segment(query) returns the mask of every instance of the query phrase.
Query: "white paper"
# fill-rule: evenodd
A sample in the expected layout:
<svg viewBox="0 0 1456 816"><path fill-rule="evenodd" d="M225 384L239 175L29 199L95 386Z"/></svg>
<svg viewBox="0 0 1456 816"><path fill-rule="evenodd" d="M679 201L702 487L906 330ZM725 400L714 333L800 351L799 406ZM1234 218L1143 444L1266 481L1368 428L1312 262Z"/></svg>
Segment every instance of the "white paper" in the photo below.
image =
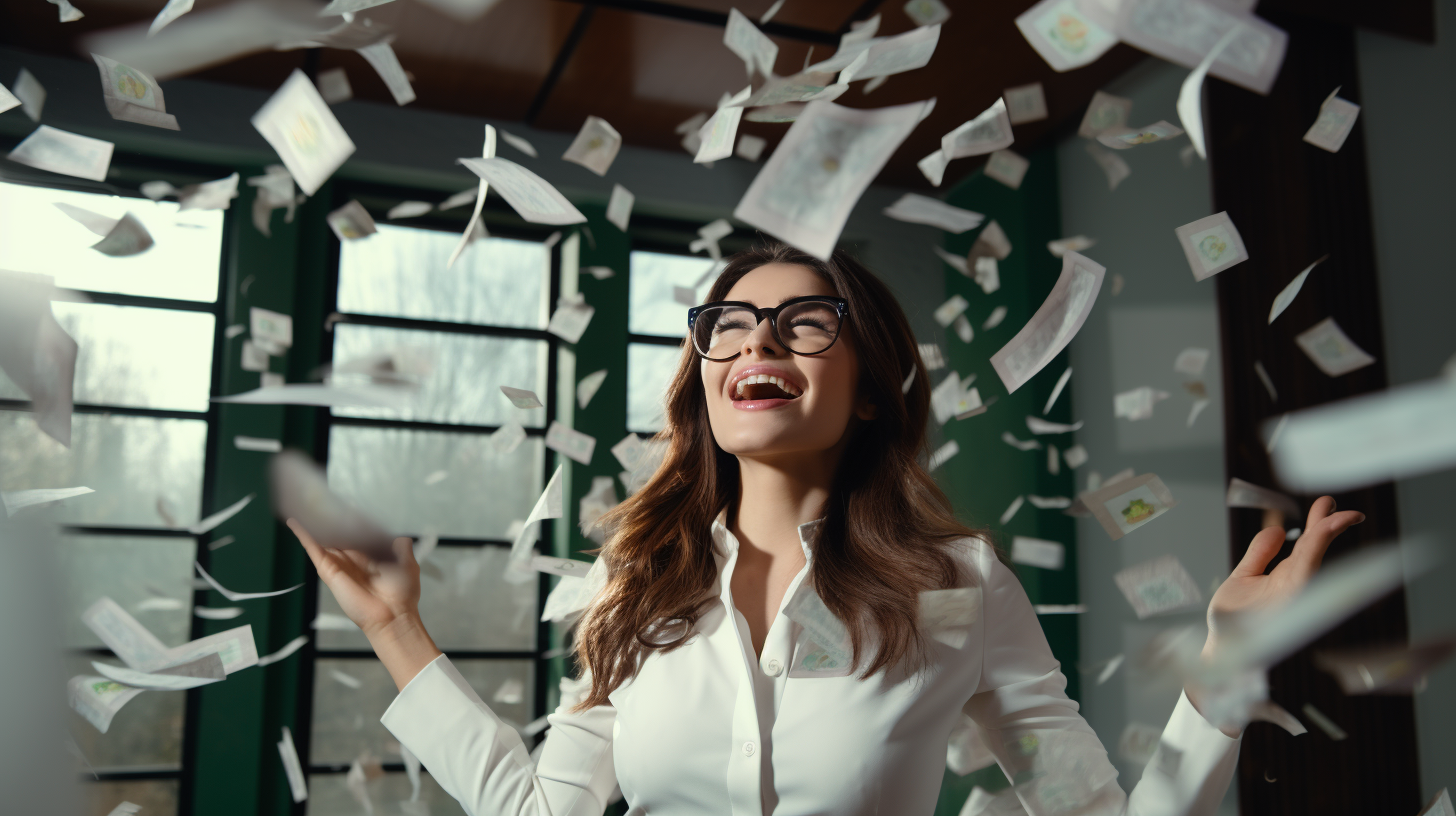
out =
<svg viewBox="0 0 1456 816"><path fill-rule="evenodd" d="M522 218L533 223L562 225L586 222L586 218L550 184L529 170L506 159L496 158L465 158L458 161L480 177L488 181Z"/></svg>
<svg viewBox="0 0 1456 816"><path fill-rule="evenodd" d="M1360 110L1360 106L1336 96L1340 88L1336 88L1322 104L1317 118L1303 137L1303 141L1331 152L1338 152L1343 145L1353 127Z"/></svg>
<svg viewBox="0 0 1456 816"><path fill-rule="evenodd" d="M1221 212L1178 227L1175 231L1196 281L1202 281L1248 259L1248 254L1240 235L1226 212Z"/></svg>
<svg viewBox="0 0 1456 816"><path fill-rule="evenodd" d="M602 369L583 377L576 385L576 395L579 408L585 409L597 392L608 375L608 369Z"/></svg>
<svg viewBox="0 0 1456 816"><path fill-rule="evenodd" d="M985 215L947 204L940 200L917 194L907 193L883 211L885 215L900 221L930 225L954 234L963 233L980 225L984 221Z"/></svg>
<svg viewBox="0 0 1456 816"><path fill-rule="evenodd" d="M933 471L960 452L958 444L955 440L950 440L942 445L933 452L928 460L927 471Z"/></svg>
<svg viewBox="0 0 1456 816"><path fill-rule="evenodd" d="M198 535L211 531L234 516L250 503L256 497L256 493L250 495L186 528L191 534Z"/></svg>
<svg viewBox="0 0 1456 816"><path fill-rule="evenodd" d="M1001 525L1007 525L1021 508L1025 502L1025 497L1019 494L1008 506L1003 512L999 519Z"/></svg>
<svg viewBox="0 0 1456 816"><path fill-rule="evenodd" d="M201 607L194 607L193 612L195 616L201 618L209 620L230 620L243 614L245 610L240 607L214 608Z"/></svg>
<svg viewBox="0 0 1456 816"><path fill-rule="evenodd" d="M1043 0L1016 18L1016 25L1026 39L1054 71L1063 72L1084 66L1093 62L1117 43L1117 37L1097 24L1080 10L1075 0Z"/></svg>
<svg viewBox="0 0 1456 816"><path fill-rule="evenodd" d="M825 101L810 102L750 186L734 213L739 220L762 229L821 259L828 259L849 215L860 196L928 109L928 102L871 110L848 109Z"/></svg>
<svg viewBox="0 0 1456 816"><path fill-rule="evenodd" d="M103 182L106 178L114 147L113 143L64 131L41 124L7 155L9 160L38 169Z"/></svg>
<svg viewBox="0 0 1456 816"><path fill-rule="evenodd" d="M1287 309L1297 296L1313 268L1328 257L1327 255L1312 263L1297 275L1276 297L1272 303L1268 319L1269 325Z"/></svg>
<svg viewBox="0 0 1456 816"><path fill-rule="evenodd" d="M17 512L30 507L43 505L96 492L88 487L74 487L72 488L37 489L4 492L0 492L0 502L4 507L8 518Z"/></svg>
<svg viewBox="0 0 1456 816"><path fill-rule="evenodd" d="M619 229L626 233L629 223L631 213L636 197L621 184L615 184L610 197L606 214L607 220L615 225Z"/></svg>
<svg viewBox="0 0 1456 816"><path fill-rule="evenodd" d="M1174 367L1175 372L1191 377L1200 377L1203 373L1210 354L1209 349L1190 347L1182 350L1175 360Z"/></svg>
<svg viewBox="0 0 1456 816"><path fill-rule="evenodd" d="M22 110L26 115L34 121L39 122L47 95L45 88L34 75L25 68L21 68L13 85L13 95L20 101Z"/></svg>
<svg viewBox="0 0 1456 816"><path fill-rule="evenodd" d="M590 464L596 443L595 438L567 427L558 421L553 421L546 432L545 443L548 448L555 450L584 465Z"/></svg>
<svg viewBox="0 0 1456 816"><path fill-rule="evenodd" d="M1131 169L1122 157L1103 147L1100 143L1093 142L1086 145L1086 150L1103 170L1107 177L1110 190L1115 190L1118 185L1130 175Z"/></svg>
<svg viewBox="0 0 1456 816"><path fill-rule="evenodd" d="M292 655L309 642L308 635L300 635L290 641L281 648L273 653L259 657L256 666L263 667L278 662Z"/></svg>
<svg viewBox="0 0 1456 816"><path fill-rule="evenodd" d="M499 134L500 138L515 149L533 158L539 157L537 151L531 143L523 138L500 129Z"/></svg>
<svg viewBox="0 0 1456 816"><path fill-rule="evenodd" d="M595 116L588 116L577 135L562 158L585 167L600 176L604 176L616 157L622 145L622 137L607 121Z"/></svg>
<svg viewBox="0 0 1456 816"><path fill-rule="evenodd" d="M515 407L521 409L534 409L544 407L535 392L525 389L520 389L508 386L501 386L500 390Z"/></svg>
<svg viewBox="0 0 1456 816"><path fill-rule="evenodd" d="M344 161L355 151L355 147L311 81L300 70L295 70L268 102L252 118L252 124L273 147L299 187L307 195L312 196Z"/></svg>
<svg viewBox="0 0 1456 816"><path fill-rule="evenodd" d="M182 15L192 10L195 0L168 0L167 4L161 10L150 25L147 36L152 36Z"/></svg>
<svg viewBox="0 0 1456 816"><path fill-rule="evenodd" d="M1106 268L1074 252L1064 254L1062 272L1051 293L1026 326L1005 346L992 357L992 364L1009 392L1013 393L1044 367L1066 346L1081 327L1095 302Z"/></svg>
<svg viewBox="0 0 1456 816"><path fill-rule="evenodd" d="M1357 346L1349 339L1331 316L1296 336L1295 341L1310 359L1326 374L1331 377L1340 376L1373 364L1375 359Z"/></svg>
<svg viewBox="0 0 1456 816"><path fill-rule="evenodd" d="M1006 105L1008 118L1012 125L1016 125L1046 119L1048 112L1043 87L1040 81L1028 84L1005 89L1002 97Z"/></svg>
<svg viewBox="0 0 1456 816"><path fill-rule="evenodd" d="M1206 153L1202 115L1202 88L1205 77L1217 59L1244 31L1243 25L1237 24L1230 27L1182 83L1176 105L1176 110L1194 148L1200 158L1206 158Z"/></svg>
<svg viewBox="0 0 1456 816"><path fill-rule="evenodd" d="M1040 441L1033 439L1025 440L1021 440L1016 437L1009 431L1003 431L1001 438L1005 443L1023 451L1027 451L1040 449L1042 445Z"/></svg>
<svg viewBox="0 0 1456 816"><path fill-rule="evenodd" d="M993 152L984 167L983 172L986 176L1002 183L1014 190L1019 188L1029 167L1029 161L1013 151L1004 149Z"/></svg>
<svg viewBox="0 0 1456 816"><path fill-rule="evenodd" d="M1115 583L1133 607L1140 620L1151 616L1193 608L1201 605L1203 601L1200 591L1176 556L1165 555L1120 571L1114 575Z"/></svg>
<svg viewBox="0 0 1456 816"><path fill-rule="evenodd" d="M1069 467L1075 469L1086 463L1090 456L1083 445L1078 444L1070 448L1063 452L1063 459Z"/></svg>
<svg viewBox="0 0 1456 816"><path fill-rule="evenodd" d="M104 677L80 675L70 678L67 688L70 705L102 734L106 733L115 714L128 702L145 690L126 686Z"/></svg>
<svg viewBox="0 0 1456 816"><path fill-rule="evenodd" d="M766 78L774 76L774 68L779 49L778 45L765 35L745 16L734 7L730 12L724 32L724 44L746 64L750 77L755 70Z"/></svg>
<svg viewBox="0 0 1456 816"><path fill-rule="evenodd" d="M1083 420L1072 424L1055 423L1028 414L1025 418L1027 426L1032 433L1040 435L1045 434L1057 434L1077 431L1084 425Z"/></svg>
<svg viewBox="0 0 1456 816"><path fill-rule="evenodd" d="M1094 139L1104 131L1126 127L1132 106L1132 100L1103 92L1096 91L1079 126L1078 135L1085 138Z"/></svg>
<svg viewBox="0 0 1456 816"><path fill-rule="evenodd" d="M1067 384L1072 373L1070 365L1058 379L1043 409L1043 415L1048 414Z"/></svg>
<svg viewBox="0 0 1456 816"><path fill-rule="evenodd" d="M295 803L300 803L306 800L308 796L307 783L290 731L287 726L282 726L282 739L277 744L281 759L289 784L292 798Z"/></svg>
<svg viewBox="0 0 1456 816"><path fill-rule="evenodd" d="M0 84L0 114L21 105L21 101L16 97L2 84Z"/></svg>
<svg viewBox="0 0 1456 816"><path fill-rule="evenodd" d="M1273 84L1283 60L1288 38L1284 31L1251 14L1227 8L1223 3L1206 0L1123 0L1116 12L1115 33L1124 42L1161 58L1191 69L1197 66L1231 29L1242 26L1243 30L1208 70L1213 75L1261 94L1267 94Z"/></svg>
<svg viewBox="0 0 1456 816"><path fill-rule="evenodd" d="M156 80L147 74L118 62L96 54L91 54L100 73L106 107L112 118L172 130L180 130L175 116L166 113L163 92Z"/></svg>
<svg viewBox="0 0 1456 816"><path fill-rule="evenodd" d="M735 106L719 108L703 127L699 137L701 142L693 162L702 164L724 159L732 155L738 127L744 108Z"/></svg>
<svg viewBox="0 0 1456 816"><path fill-rule="evenodd" d="M356 200L352 200L343 206L329 213L326 217L326 222L340 241L359 240L377 232L375 222L366 209Z"/></svg>
<svg viewBox="0 0 1456 816"><path fill-rule="evenodd" d="M1146 386L1144 386L1116 394L1114 398L1114 418L1125 418L1131 421L1145 420L1152 417L1156 403L1170 397L1169 393Z"/></svg>
<svg viewBox="0 0 1456 816"><path fill-rule="evenodd" d="M561 299L548 324L547 331L570 343L577 343L587 328L595 312L595 308L585 303L579 293L575 299Z"/></svg>
<svg viewBox="0 0 1456 816"><path fill-rule="evenodd" d="M1051 496L1047 497L1029 494L1026 498L1032 505L1038 509L1065 509L1071 506L1073 500L1069 497L1059 496ZM1055 453L1055 447L1049 446L1049 453Z"/></svg>
<svg viewBox="0 0 1456 816"><path fill-rule="evenodd" d="M390 44L390 38L355 49L355 51L366 59L385 83L397 105L403 106L415 100L416 96L407 76Z"/></svg>
<svg viewBox="0 0 1456 816"><path fill-rule="evenodd" d="M564 513L563 489L561 479L563 466L558 465L543 491L524 522L522 529L514 541L511 554L511 561L529 561L529 551L530 533L533 529L532 525L543 519L561 518Z"/></svg>
<svg viewBox="0 0 1456 816"><path fill-rule="evenodd" d="M211 575L204 570L200 563L194 563L195 568L199 575L215 590L224 596L227 600L235 602L239 601L272 597L283 595L291 592L303 586L301 583L287 589L265 592L240 592L229 590L216 581Z"/></svg>
<svg viewBox="0 0 1456 816"><path fill-rule="evenodd" d="M330 105L335 105L353 98L352 88L344 68L333 68L321 72L317 75L316 84L321 97Z"/></svg>
<svg viewBox="0 0 1456 816"><path fill-rule="evenodd" d="M1003 99L999 98L993 105L972 119L959 126L942 137L941 153L946 161L989 153L1009 147L1014 141L1006 104Z"/></svg>
<svg viewBox="0 0 1456 816"><path fill-rule="evenodd" d="M1065 556L1064 545L1057 542L1022 536L1014 536L1011 557L1013 562L1051 570L1060 570L1064 564Z"/></svg>
<svg viewBox="0 0 1456 816"><path fill-rule="evenodd" d="M212 402L239 404L260 404L277 405L286 404L328 407L379 407L403 410L409 404L409 393L401 389L375 386L344 386L305 383L269 386L225 397L213 397Z"/></svg>

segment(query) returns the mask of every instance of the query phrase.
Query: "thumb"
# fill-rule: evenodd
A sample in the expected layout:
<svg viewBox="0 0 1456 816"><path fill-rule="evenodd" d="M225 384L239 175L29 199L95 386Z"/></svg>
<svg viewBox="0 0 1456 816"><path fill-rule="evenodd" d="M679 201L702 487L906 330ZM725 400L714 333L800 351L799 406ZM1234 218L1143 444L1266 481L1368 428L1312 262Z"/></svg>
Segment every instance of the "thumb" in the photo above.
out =
<svg viewBox="0 0 1456 816"><path fill-rule="evenodd" d="M1275 555L1277 555L1285 540L1285 532L1282 527L1274 526L1263 529L1253 538L1242 559L1234 571L1235 575L1246 577L1262 575Z"/></svg>
<svg viewBox="0 0 1456 816"><path fill-rule="evenodd" d="M417 566L413 550L413 539L406 537L398 537L392 543L392 548L395 554L397 560L401 565L413 568Z"/></svg>

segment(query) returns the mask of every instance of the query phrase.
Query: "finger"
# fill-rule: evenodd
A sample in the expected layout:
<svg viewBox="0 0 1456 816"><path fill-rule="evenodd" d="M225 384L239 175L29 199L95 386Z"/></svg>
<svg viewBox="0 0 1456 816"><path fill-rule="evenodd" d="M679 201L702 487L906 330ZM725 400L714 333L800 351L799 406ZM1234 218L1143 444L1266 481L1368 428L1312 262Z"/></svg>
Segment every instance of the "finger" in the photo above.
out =
<svg viewBox="0 0 1456 816"><path fill-rule="evenodd" d="M285 524L293 531L313 563L316 569L321 569L325 563L329 562L328 554L324 550L303 527L297 520L289 518Z"/></svg>
<svg viewBox="0 0 1456 816"><path fill-rule="evenodd" d="M1350 527L1365 520L1365 515L1357 511L1340 511L1326 516L1308 528L1295 544L1290 560L1297 570L1298 576L1303 581L1317 571L1328 548L1335 538Z"/></svg>
<svg viewBox="0 0 1456 816"><path fill-rule="evenodd" d="M400 565L410 569L418 568L414 555L413 546L413 539L406 537L395 538L392 544L393 550Z"/></svg>
<svg viewBox="0 0 1456 816"><path fill-rule="evenodd" d="M1305 526L1306 530L1314 529L1318 523L1336 511L1337 507L1335 499L1331 496L1326 495L1321 497L1312 503L1308 512Z"/></svg>
<svg viewBox="0 0 1456 816"><path fill-rule="evenodd" d="M1279 551L1285 539L1284 528L1275 526L1263 529L1253 538L1243 557L1232 573L1238 576L1257 576L1263 574L1269 563Z"/></svg>

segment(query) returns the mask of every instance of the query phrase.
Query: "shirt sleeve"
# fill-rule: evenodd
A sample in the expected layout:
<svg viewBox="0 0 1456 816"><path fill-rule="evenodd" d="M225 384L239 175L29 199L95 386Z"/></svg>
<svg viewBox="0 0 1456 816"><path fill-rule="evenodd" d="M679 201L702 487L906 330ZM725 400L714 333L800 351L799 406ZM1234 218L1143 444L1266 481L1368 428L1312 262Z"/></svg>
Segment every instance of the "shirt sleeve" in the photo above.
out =
<svg viewBox="0 0 1456 816"><path fill-rule="evenodd" d="M601 816L616 784L612 752L612 736L616 715L614 707L602 706L571 713L569 700L548 717L549 726L539 763L533 763L518 733L489 709L445 655L439 656L405 686L380 720L407 749L414 753L439 784L472 816Z"/></svg>
<svg viewBox="0 0 1456 816"><path fill-rule="evenodd" d="M1116 784L1117 773L1095 732L1079 714L1079 705L1065 695L1066 679L1052 655L1033 608L1020 583L987 546L979 546L974 557L983 583L983 660L980 684L963 710L977 722L988 746L1029 814L1092 814L1112 816L1202 816L1215 813L1235 770L1240 740L1228 737L1202 717L1183 694L1162 735L1160 744L1130 797Z"/></svg>

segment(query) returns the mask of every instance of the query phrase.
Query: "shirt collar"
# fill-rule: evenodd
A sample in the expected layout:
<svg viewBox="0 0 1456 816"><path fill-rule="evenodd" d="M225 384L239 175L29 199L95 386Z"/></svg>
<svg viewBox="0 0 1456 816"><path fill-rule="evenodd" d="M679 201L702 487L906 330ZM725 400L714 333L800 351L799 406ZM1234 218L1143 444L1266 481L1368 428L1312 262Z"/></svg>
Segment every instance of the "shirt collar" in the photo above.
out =
<svg viewBox="0 0 1456 816"><path fill-rule="evenodd" d="M713 521L711 529L715 550L725 558L736 554L740 543L726 526L726 507ZM797 529L806 564L812 561L812 551L811 544L813 536L824 520L820 518L800 524Z"/></svg>

